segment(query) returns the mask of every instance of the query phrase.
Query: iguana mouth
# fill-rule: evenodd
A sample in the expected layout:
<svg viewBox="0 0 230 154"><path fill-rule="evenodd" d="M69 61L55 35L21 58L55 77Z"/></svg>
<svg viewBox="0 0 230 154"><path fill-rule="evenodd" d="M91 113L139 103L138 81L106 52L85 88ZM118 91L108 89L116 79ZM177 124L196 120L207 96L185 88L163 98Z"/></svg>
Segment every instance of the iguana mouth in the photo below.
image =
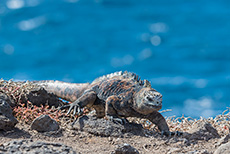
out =
<svg viewBox="0 0 230 154"><path fill-rule="evenodd" d="M145 105L155 109L161 109L162 107L162 105L157 105L149 103L145 103Z"/></svg>

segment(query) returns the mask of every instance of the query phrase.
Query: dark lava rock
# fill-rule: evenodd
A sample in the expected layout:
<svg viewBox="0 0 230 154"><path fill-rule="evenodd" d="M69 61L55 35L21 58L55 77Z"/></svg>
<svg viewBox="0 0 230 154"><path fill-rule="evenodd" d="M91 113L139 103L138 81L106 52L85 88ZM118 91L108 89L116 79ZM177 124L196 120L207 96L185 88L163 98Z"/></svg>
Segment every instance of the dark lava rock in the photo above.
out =
<svg viewBox="0 0 230 154"><path fill-rule="evenodd" d="M9 104L13 104L7 95L3 93L0 93L0 130L9 130L13 129L16 124L18 123L17 119L13 116L12 111L12 110Z"/></svg>
<svg viewBox="0 0 230 154"><path fill-rule="evenodd" d="M51 118L47 115L42 115L40 116L33 121L31 125L31 129L37 130L38 132L42 132L55 131L59 130L59 125L55 120Z"/></svg>
<svg viewBox="0 0 230 154"><path fill-rule="evenodd" d="M38 106L42 105L46 105L53 106L57 107L61 105L61 102L57 96L51 93L48 93L43 87L39 87L29 91L28 94L24 95L22 98L22 103L27 103L28 100L34 105Z"/></svg>
<svg viewBox="0 0 230 154"><path fill-rule="evenodd" d="M213 153L216 154L230 154L230 142L229 142L225 144L224 144L217 148L217 150Z"/></svg>
<svg viewBox="0 0 230 154"><path fill-rule="evenodd" d="M210 154L207 150L203 149L204 150L195 150L185 153L188 154ZM181 152L181 154L182 154L182 153Z"/></svg>
<svg viewBox="0 0 230 154"><path fill-rule="evenodd" d="M202 122L198 122L192 126L192 127L185 136L186 137L190 139L203 140L208 140L212 138L220 138L220 137L217 131L211 124L207 122L201 121Z"/></svg>
<svg viewBox="0 0 230 154"><path fill-rule="evenodd" d="M3 100L7 102L11 107L15 107L15 103L7 94L0 92L0 100Z"/></svg>
<svg viewBox="0 0 230 154"><path fill-rule="evenodd" d="M87 132L98 136L106 136L104 137L111 136L117 137L120 136L124 136L125 132L127 134L143 135L145 130L143 128L141 124L131 123L125 123L124 125L117 123L112 122L112 121L101 118L91 117L93 116L88 116L84 115L78 119L72 127L74 129Z"/></svg>
<svg viewBox="0 0 230 154"><path fill-rule="evenodd" d="M39 141L34 142L33 140L14 140L16 141L11 141L0 145L0 154L9 154L13 153L20 154L25 154L30 153L30 154L34 153L39 154L47 154L45 153L54 154L76 154L76 153L72 148L62 144L58 143L41 142Z"/></svg>
<svg viewBox="0 0 230 154"><path fill-rule="evenodd" d="M115 150L115 151L112 152L112 154L139 154L138 150L133 147L130 145L126 143L123 144L119 145L118 145Z"/></svg>

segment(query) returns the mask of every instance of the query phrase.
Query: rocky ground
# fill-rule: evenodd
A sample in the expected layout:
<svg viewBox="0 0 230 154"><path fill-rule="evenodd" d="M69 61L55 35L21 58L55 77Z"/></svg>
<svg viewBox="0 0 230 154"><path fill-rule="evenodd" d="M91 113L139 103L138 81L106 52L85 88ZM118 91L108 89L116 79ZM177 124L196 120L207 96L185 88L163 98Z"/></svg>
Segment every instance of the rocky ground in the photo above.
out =
<svg viewBox="0 0 230 154"><path fill-rule="evenodd" d="M210 125L202 122L198 125L190 130L194 132L190 134L183 132L186 134L179 136L173 136L169 137L163 136L157 132L144 129L139 125L133 125L134 130L130 129L124 130L124 128L118 128L116 124L112 125L106 125L105 120L96 121L96 125L101 123L101 126L97 127L93 124L91 126L86 123L86 129L79 130L77 125L76 128L61 125L59 130L47 132L37 132L36 130L32 130L29 125L18 123L14 129L9 131L0 131L0 153L3 153L15 151L19 151L26 153L36 151L37 147L41 152L48 151L62 153L83 153L119 153L119 150L124 152L127 145L129 150L133 151L133 153L187 153L196 154L201 153L205 154L217 152L218 153L217 149L221 147L226 149L226 153L229 153L229 135L218 136L216 129ZM108 128L107 132L102 130ZM108 134L109 131L112 134Z"/></svg>
<svg viewBox="0 0 230 154"><path fill-rule="evenodd" d="M96 119L90 114L83 115L71 126L74 117L68 117L61 113L56 112L56 108L49 108L45 106L37 107L28 103L33 101L40 103L35 98L40 99L40 95L44 98L49 99L49 102L59 101L55 97L38 90L34 91L28 90L20 91L19 84L3 82L0 85L0 153L71 153L114 153L118 154L133 153L162 153L175 154L179 153L200 154L206 154L213 153L217 154L224 153L230 153L230 137L229 133L230 123L229 121L230 115L229 109L214 118L204 119L193 119L188 117L172 118L167 118L167 122L172 132L182 132L182 134L167 136L162 135L155 127L155 126L144 119L140 119L132 118L128 119L130 123L122 124L117 124L104 119ZM25 106L17 104L18 99L24 100L20 103L27 103Z"/></svg>

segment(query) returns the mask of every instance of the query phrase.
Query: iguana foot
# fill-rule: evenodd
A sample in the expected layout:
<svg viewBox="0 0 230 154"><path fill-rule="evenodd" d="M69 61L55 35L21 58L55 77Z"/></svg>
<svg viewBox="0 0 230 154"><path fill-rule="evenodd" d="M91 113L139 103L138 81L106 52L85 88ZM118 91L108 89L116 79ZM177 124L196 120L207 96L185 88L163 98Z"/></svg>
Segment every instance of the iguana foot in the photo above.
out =
<svg viewBox="0 0 230 154"><path fill-rule="evenodd" d="M119 124L123 125L129 122L128 121L128 120L124 118L116 118L112 116L106 116L107 119L117 124Z"/></svg>
<svg viewBox="0 0 230 154"><path fill-rule="evenodd" d="M69 109L67 113L67 116L73 109L73 117L77 112L77 115L82 115L83 111L82 108L77 104L79 103L74 103L76 102L72 103L67 105L65 105L59 108L59 110L63 110L64 109L69 108Z"/></svg>

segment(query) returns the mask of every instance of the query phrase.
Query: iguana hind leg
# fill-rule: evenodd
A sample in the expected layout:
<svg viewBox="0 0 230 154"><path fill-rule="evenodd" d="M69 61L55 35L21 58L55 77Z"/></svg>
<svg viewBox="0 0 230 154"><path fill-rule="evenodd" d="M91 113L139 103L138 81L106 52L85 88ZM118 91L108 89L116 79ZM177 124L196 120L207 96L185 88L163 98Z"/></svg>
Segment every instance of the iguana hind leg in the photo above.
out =
<svg viewBox="0 0 230 154"><path fill-rule="evenodd" d="M89 91L85 91L82 95L82 96L72 103L64 106L59 109L69 108L68 112L66 113L69 114L73 109L73 115L77 114L75 113L79 114L83 111L81 109L86 106L89 107L91 107L94 103L97 97L96 93L92 90L87 90Z"/></svg>

